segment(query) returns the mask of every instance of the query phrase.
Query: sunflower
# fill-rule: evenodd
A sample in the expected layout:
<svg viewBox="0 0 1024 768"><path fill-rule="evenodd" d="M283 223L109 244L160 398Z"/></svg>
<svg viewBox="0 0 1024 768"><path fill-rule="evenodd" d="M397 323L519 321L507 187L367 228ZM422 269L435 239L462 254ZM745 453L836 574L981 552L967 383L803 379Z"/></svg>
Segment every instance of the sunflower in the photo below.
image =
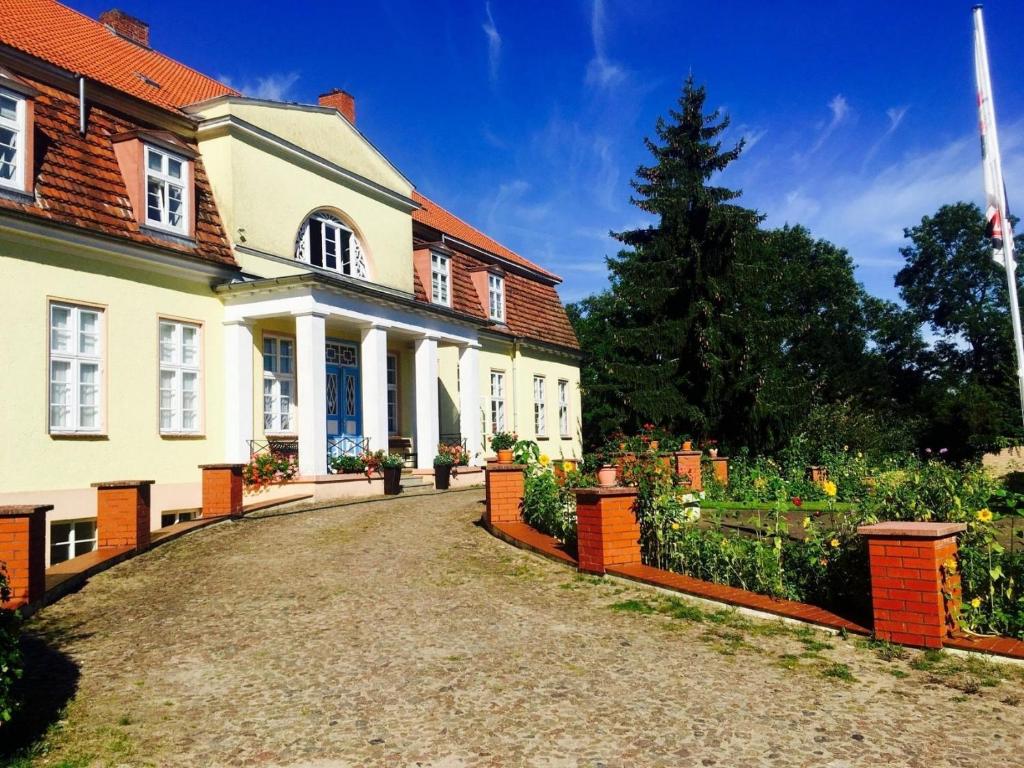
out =
<svg viewBox="0 0 1024 768"><path fill-rule="evenodd" d="M990 509L986 508L979 509L976 513L976 518L980 521L986 523L991 522L993 518L993 514Z"/></svg>
<svg viewBox="0 0 1024 768"><path fill-rule="evenodd" d="M970 602L971 606L976 609L980 607L982 603L981 597L974 597Z"/></svg>
<svg viewBox="0 0 1024 768"><path fill-rule="evenodd" d="M833 548L838 548L840 547L840 543L838 539L834 538L830 540L830 546Z"/></svg>
<svg viewBox="0 0 1024 768"><path fill-rule="evenodd" d="M564 461L562 464L562 469L564 473L569 473L575 470L575 464L570 461Z"/></svg>
<svg viewBox="0 0 1024 768"><path fill-rule="evenodd" d="M546 454L541 454L538 459L539 463L543 466L547 466L551 461L550 457Z"/></svg>

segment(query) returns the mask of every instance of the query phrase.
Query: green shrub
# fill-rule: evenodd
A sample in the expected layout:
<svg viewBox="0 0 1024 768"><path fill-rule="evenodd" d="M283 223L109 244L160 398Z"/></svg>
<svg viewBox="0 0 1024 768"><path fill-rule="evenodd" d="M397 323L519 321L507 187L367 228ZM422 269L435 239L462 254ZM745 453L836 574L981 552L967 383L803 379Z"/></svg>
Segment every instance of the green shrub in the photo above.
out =
<svg viewBox="0 0 1024 768"><path fill-rule="evenodd" d="M264 452L252 457L250 461L243 469L243 480L245 485L250 488L260 488L273 483L285 482L295 476L298 470L297 462L295 457L271 452Z"/></svg>
<svg viewBox="0 0 1024 768"><path fill-rule="evenodd" d="M10 720L19 703L13 699L13 690L15 683L23 673L20 645L20 617L16 611L0 609L0 729ZM0 561L0 603L6 602L10 597L10 593L5 565Z"/></svg>
<svg viewBox="0 0 1024 768"><path fill-rule="evenodd" d="M339 455L331 458L330 465L332 470L337 473L344 474L357 474L366 472L367 466L365 459L361 456L357 455Z"/></svg>

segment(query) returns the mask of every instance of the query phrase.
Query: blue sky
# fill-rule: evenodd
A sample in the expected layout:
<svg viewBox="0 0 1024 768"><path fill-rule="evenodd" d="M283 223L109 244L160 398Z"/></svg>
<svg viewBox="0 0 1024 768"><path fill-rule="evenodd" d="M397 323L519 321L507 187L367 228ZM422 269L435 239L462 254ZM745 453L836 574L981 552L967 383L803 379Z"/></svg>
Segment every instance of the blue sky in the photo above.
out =
<svg viewBox="0 0 1024 768"><path fill-rule="evenodd" d="M667 0L456 1L304 2L290 5L182 0L173 4L123 0L118 6L150 22L153 46L256 96L311 103L323 91L339 86L356 95L358 127L425 193L509 246L563 276L562 297L570 302L607 285L604 257L618 249L606 232L643 224L645 218L628 203L633 170L648 159L641 141L676 99L688 72L708 87L710 106L721 107L733 120L729 140L747 139L747 150L721 181L744 191L743 202L767 214L767 224L797 223L851 251L859 279L875 294L895 298L891 277L899 267L902 230L947 201L983 200L974 93L970 2L674 2ZM985 5L998 121L1011 203L1024 198L1024 83L1019 47L1024 2L996 0ZM72 2L95 18L110 2Z"/></svg>

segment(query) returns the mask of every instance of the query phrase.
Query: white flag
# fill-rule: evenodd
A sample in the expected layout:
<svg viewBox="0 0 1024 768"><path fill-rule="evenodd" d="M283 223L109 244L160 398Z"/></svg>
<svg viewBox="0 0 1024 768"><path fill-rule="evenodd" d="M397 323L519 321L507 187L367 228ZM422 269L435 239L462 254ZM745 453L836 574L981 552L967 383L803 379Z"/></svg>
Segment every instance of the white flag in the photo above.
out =
<svg viewBox="0 0 1024 768"><path fill-rule="evenodd" d="M1013 259L1013 232L1009 219L1005 185L1003 180L985 34L981 8L974 7L975 61L977 88L977 97L986 200L985 214L993 249L993 259L1002 266L1006 265L1004 258L1009 257L1011 268L1016 268L1016 263Z"/></svg>

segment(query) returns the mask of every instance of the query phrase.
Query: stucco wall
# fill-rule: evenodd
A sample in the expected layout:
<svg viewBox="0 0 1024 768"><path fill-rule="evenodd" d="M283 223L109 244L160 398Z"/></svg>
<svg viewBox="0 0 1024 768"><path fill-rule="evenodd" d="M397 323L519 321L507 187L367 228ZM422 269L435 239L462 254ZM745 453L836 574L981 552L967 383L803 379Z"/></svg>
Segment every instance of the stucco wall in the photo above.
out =
<svg viewBox="0 0 1024 768"><path fill-rule="evenodd" d="M355 229L366 254L370 281L411 293L413 288L411 215L295 161L293 155L232 135L222 134L200 139L205 166L228 233L234 242L289 260L294 257L296 236L308 214L320 209L332 210ZM351 141L351 130L335 124L328 131L322 119L330 116L282 109L261 111L270 130L289 134L291 141L312 151L323 150L331 134L338 140L336 163L356 172L365 163L375 162L376 154L361 141ZM276 277L303 271L303 267L240 252L237 257L245 270L264 277ZM404 182L400 193L412 192Z"/></svg>

